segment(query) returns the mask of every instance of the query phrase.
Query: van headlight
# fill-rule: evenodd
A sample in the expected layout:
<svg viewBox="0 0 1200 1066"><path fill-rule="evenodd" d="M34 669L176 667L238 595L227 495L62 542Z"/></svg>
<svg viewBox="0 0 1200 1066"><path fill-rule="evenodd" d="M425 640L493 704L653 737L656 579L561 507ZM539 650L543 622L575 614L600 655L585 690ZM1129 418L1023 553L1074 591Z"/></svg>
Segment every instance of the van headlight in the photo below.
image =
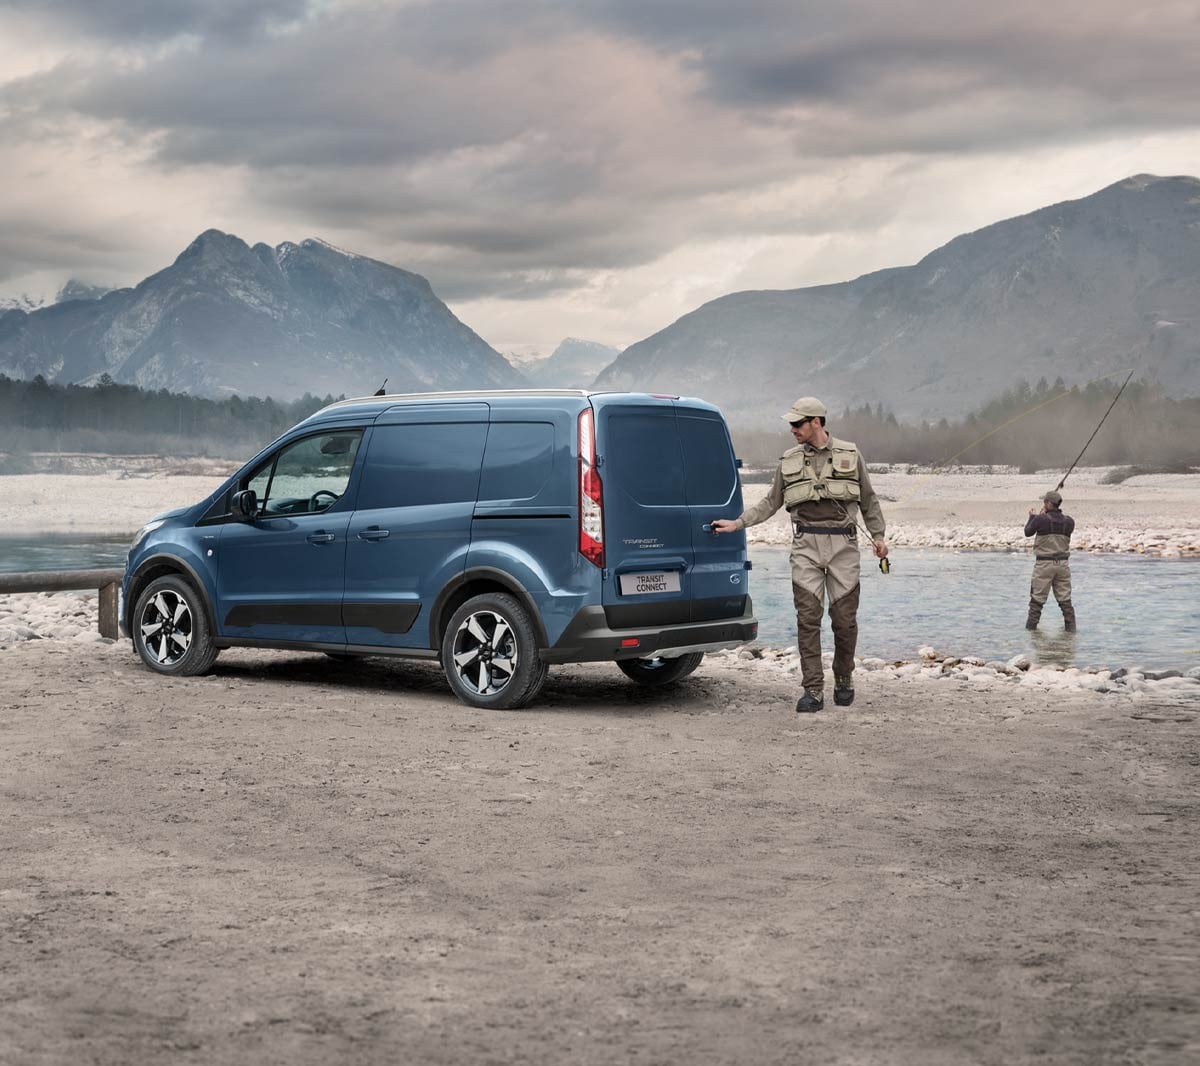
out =
<svg viewBox="0 0 1200 1066"><path fill-rule="evenodd" d="M142 526L135 534L130 549L131 551L135 549L147 535L164 525L166 519L157 519L149 522Z"/></svg>

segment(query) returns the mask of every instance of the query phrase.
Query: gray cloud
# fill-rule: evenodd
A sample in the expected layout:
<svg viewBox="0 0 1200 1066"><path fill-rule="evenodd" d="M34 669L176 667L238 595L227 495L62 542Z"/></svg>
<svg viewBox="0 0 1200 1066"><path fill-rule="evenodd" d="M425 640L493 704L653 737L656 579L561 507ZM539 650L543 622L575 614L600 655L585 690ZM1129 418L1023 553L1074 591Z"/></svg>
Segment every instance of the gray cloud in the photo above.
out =
<svg viewBox="0 0 1200 1066"><path fill-rule="evenodd" d="M1200 82L1194 74L1200 27L1194 5L1035 4L1022 0L993 11L935 0L856 0L803 4L778 0L611 1L556 5L537 0L442 0L397 4L356 0L270 0L250 5L231 0L41 0L38 4L0 0L0 35L5 10L22 10L93 35L95 44L23 78L0 82L0 143L6 152L73 139L78 125L98 126L109 149L134 159L150 184L204 172L241 176L247 210L336 238L427 274L450 295L534 299L586 285L595 272L642 266L687 243L757 236L831 234L884 225L896 208L884 186L862 195L832 189L801 202L780 189L856 166L866 157L986 153L1102 138L1124 132L1198 128ZM15 246L0 233L0 255ZM196 230L221 220L197 218Z"/></svg>
<svg viewBox="0 0 1200 1066"><path fill-rule="evenodd" d="M285 25L303 17L309 6L309 0L255 0L251 4L241 0L0 0L0 15L5 10L33 14L48 21L53 21L121 43L131 40L161 40L187 33L223 38L238 37L265 27Z"/></svg>

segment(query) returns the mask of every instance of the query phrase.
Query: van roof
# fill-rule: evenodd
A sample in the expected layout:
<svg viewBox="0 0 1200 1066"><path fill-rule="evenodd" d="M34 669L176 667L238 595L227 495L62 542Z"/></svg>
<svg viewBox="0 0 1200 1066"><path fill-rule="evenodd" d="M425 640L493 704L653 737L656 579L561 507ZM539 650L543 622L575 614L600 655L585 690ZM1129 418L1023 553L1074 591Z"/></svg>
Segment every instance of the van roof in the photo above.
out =
<svg viewBox="0 0 1200 1066"><path fill-rule="evenodd" d="M321 409L304 421L310 421L324 416L378 413L398 405L438 402L460 402L563 397L589 401L592 397L652 397L658 399L682 400L689 403L710 406L706 401L674 395L626 392L612 390L525 388L509 390L474 390L431 392L369 396L340 400Z"/></svg>

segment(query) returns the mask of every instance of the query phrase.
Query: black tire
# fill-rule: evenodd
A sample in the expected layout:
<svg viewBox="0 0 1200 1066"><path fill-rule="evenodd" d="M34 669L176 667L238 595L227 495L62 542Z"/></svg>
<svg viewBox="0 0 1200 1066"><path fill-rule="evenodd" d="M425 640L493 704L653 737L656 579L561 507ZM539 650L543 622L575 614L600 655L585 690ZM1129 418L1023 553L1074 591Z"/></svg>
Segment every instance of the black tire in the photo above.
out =
<svg viewBox="0 0 1200 1066"><path fill-rule="evenodd" d="M664 686L675 682L692 673L700 664L704 657L704 652L694 652L671 658L655 657L618 660L617 665L625 675L640 686L653 687Z"/></svg>
<svg viewBox="0 0 1200 1066"><path fill-rule="evenodd" d="M525 706L537 695L545 681L548 669L539 657L536 632L526 609L512 596L501 593L487 593L468 600L454 612L443 635L441 652L443 668L452 691L463 703L480 708L513 709Z"/></svg>
<svg viewBox="0 0 1200 1066"><path fill-rule="evenodd" d="M153 580L138 598L131 619L132 638L135 648L145 665L158 673L175 676L191 676L205 673L211 668L220 650L214 646L202 599L189 581L177 575L169 575Z"/></svg>

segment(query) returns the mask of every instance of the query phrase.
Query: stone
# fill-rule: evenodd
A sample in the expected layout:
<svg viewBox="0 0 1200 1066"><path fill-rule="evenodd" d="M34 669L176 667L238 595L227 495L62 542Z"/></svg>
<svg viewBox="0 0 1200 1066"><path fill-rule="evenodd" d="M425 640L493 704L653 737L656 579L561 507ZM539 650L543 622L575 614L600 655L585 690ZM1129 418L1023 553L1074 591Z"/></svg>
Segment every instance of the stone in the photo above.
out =
<svg viewBox="0 0 1200 1066"><path fill-rule="evenodd" d="M1021 653L1008 660L1006 665L1011 668L1022 671L1028 671L1031 667L1032 663L1028 656L1023 653Z"/></svg>

